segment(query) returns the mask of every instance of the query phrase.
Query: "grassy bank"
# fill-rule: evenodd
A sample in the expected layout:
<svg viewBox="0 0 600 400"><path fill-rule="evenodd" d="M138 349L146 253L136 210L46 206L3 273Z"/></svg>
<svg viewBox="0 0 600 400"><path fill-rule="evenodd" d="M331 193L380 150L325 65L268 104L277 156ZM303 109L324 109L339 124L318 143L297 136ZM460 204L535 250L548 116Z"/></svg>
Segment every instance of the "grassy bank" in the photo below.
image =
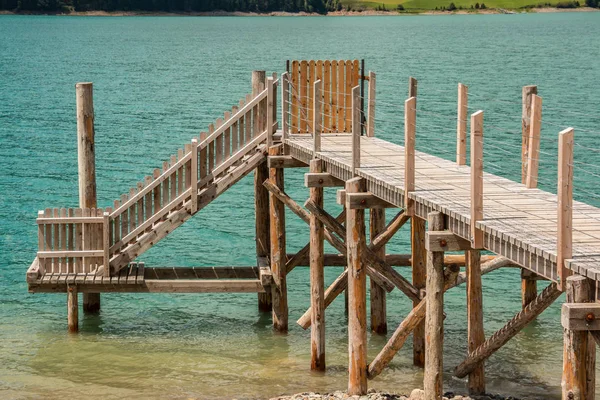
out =
<svg viewBox="0 0 600 400"><path fill-rule="evenodd" d="M346 7L355 10L368 10L372 9L379 10L383 9L393 11L397 10L399 5L407 11L416 11L418 12L447 9L452 2L457 9L478 11L475 6L485 4L485 9L498 10L512 10L547 9L558 8L560 10L567 9L590 8L586 7L586 0L567 0L553 1L549 2L545 1L527 0L424 0L379 0L375 1L369 0L344 0L343 3ZM597 6L596 0L588 0L588 5ZM580 7L576 7L578 3Z"/></svg>

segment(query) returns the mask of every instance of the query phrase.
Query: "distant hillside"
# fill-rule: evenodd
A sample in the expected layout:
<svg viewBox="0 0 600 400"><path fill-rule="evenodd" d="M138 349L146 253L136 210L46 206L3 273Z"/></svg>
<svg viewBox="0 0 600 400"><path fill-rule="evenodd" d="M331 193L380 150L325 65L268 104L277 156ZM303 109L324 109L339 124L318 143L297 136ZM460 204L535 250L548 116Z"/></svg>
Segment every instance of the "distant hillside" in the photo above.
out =
<svg viewBox="0 0 600 400"><path fill-rule="evenodd" d="M600 0L381 0L377 1L369 0L342 0L344 9L361 10L367 10L372 9L393 11L398 10L400 4L400 10L442 10L464 9L466 10L483 8L492 9L508 9L512 10L539 7L575 8L579 6L598 7Z"/></svg>

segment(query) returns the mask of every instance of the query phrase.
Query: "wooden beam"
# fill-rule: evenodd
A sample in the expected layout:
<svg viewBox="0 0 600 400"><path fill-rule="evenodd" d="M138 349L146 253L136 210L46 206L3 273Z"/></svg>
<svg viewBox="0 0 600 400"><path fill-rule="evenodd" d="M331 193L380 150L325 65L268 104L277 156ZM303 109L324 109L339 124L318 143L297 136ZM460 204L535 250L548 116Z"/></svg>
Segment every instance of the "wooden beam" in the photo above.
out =
<svg viewBox="0 0 600 400"><path fill-rule="evenodd" d="M345 205L346 201L346 193L345 189L338 189L336 193L336 203L340 205Z"/></svg>
<svg viewBox="0 0 600 400"><path fill-rule="evenodd" d="M288 328L288 311L287 292L286 271L285 267L286 259L285 205L270 191L269 196L270 222L270 254L271 268L273 275L274 283L271 287L273 306L272 304L273 326L276 331L287 332ZM270 168L269 171L269 182L280 189L284 189L284 178L283 169ZM269 147L269 155L281 155L283 150L283 145Z"/></svg>
<svg viewBox="0 0 600 400"><path fill-rule="evenodd" d="M425 241L425 246L428 251L439 252L469 250L471 249L471 242L449 231L427 231Z"/></svg>
<svg viewBox="0 0 600 400"><path fill-rule="evenodd" d="M558 214L557 225L558 238L557 239L557 260L558 286L559 290L564 290L565 286L566 278L572 273L565 264L565 260L572 258L572 217L573 195L573 154L574 132L573 128L569 128L559 132L558 157L558 171L557 210Z"/></svg>
<svg viewBox="0 0 600 400"><path fill-rule="evenodd" d="M348 289L349 293L348 328L349 368L348 394L352 396L357 395L361 396L367 394L367 356L366 289L366 270L364 264L366 244L364 210L356 209L347 211L346 230L348 263ZM365 181L361 178L354 178L346 182L346 190L348 194L361 192L365 190ZM356 125L352 128L356 132ZM354 124L358 121L353 119Z"/></svg>
<svg viewBox="0 0 600 400"><path fill-rule="evenodd" d="M95 164L95 136L93 94L93 84L90 82L86 83L76 83L77 130L78 165L79 187L79 207L83 209L88 208L97 208L97 194ZM101 303L100 294L83 294L83 309L84 313L96 313L100 311ZM105 273L111 274L110 268L107 264L104 269Z"/></svg>
<svg viewBox="0 0 600 400"><path fill-rule="evenodd" d="M372 194L373 193L354 193L345 195L345 204L347 209L373 209L377 208L381 209L388 208L396 208L396 206Z"/></svg>
<svg viewBox="0 0 600 400"><path fill-rule="evenodd" d="M456 160L458 165L466 165L466 159L467 161L466 152L467 129L468 107L468 87L460 82L458 85L458 96L457 119L457 151Z"/></svg>
<svg viewBox="0 0 600 400"><path fill-rule="evenodd" d="M529 139L529 145L527 161L527 175L525 184L527 188L536 188L538 181L538 172L540 153L540 139L541 129L542 107L542 98L534 94L532 96L532 99Z"/></svg>
<svg viewBox="0 0 600 400"><path fill-rule="evenodd" d="M297 168L308 167L307 164L288 155L284 155L280 156L272 156L268 157L268 168Z"/></svg>
<svg viewBox="0 0 600 400"><path fill-rule="evenodd" d="M521 182L525 185L527 178L527 172L529 153L529 138L531 127L531 114L532 96L538 93L536 85L532 85L522 87L522 140L521 163L522 177Z"/></svg>
<svg viewBox="0 0 600 400"><path fill-rule="evenodd" d="M374 128L375 130L376 92L376 74L370 70L368 77L364 77L369 81L368 96L367 122L367 128L366 133L367 137L374 137L375 133Z"/></svg>
<svg viewBox="0 0 600 400"><path fill-rule="evenodd" d="M420 290L424 290L426 285L426 276L427 252L425 246L426 222L425 220L414 215L411 219L411 251L412 257L411 261L412 267L412 282L416 289ZM425 365L425 337L424 310L422 311L423 318L415 325L413 335L413 366L422 367ZM413 313L416 309L423 302L413 301Z"/></svg>
<svg viewBox="0 0 600 400"><path fill-rule="evenodd" d="M360 98L360 87L358 85L352 89L352 101L351 105L352 109L352 158L351 167L353 176L356 176L357 171L360 167L361 163L360 144L361 136L361 121Z"/></svg>
<svg viewBox="0 0 600 400"><path fill-rule="evenodd" d="M428 249L427 254L426 298L427 303L425 321L425 339L426 343L425 354L424 385L425 400L436 400L442 398L443 392L443 340L444 326L443 321L444 317L443 308L444 302L443 298L444 280L443 260L444 256L444 252L434 252ZM440 231L444 229L444 217L442 213L436 212L430 212L428 215L428 230L436 231Z"/></svg>
<svg viewBox="0 0 600 400"><path fill-rule="evenodd" d="M322 124L321 117L322 119L321 106L322 99L321 96L321 86L322 88L321 80L317 80L314 82L313 95L313 116L312 120L313 136L313 157L317 157L317 153L321 151L321 140Z"/></svg>
<svg viewBox="0 0 600 400"><path fill-rule="evenodd" d="M483 314L483 302L481 272L481 252L478 250L467 250L466 255L468 260L467 265L467 291L468 351L473 353L485 340L485 336ZM468 376L468 390L470 395L483 395L485 392L485 368L483 360L474 369Z"/></svg>
<svg viewBox="0 0 600 400"><path fill-rule="evenodd" d="M325 289L324 282L324 228L322 222L312 213L310 219L310 292L311 314L311 370L315 370L324 371L326 363L325 356L325 316L324 293ZM310 188L310 200L321 207L323 207L323 188ZM310 171L317 173L322 171L322 160L312 160L310 164ZM317 98L318 85L315 82L315 98ZM317 119L317 114L315 111L315 122Z"/></svg>
<svg viewBox="0 0 600 400"><path fill-rule="evenodd" d="M312 173L310 172L305 174L305 186L309 188L318 187L335 187L344 186L344 181L337 178L330 174L325 172L317 173Z"/></svg>
<svg viewBox="0 0 600 400"><path fill-rule="evenodd" d="M466 359L455 369L454 375L460 378L463 378L475 369L479 363L486 359L505 344L540 314L558 298L561 293L557 288L556 284L552 283L543 290L538 297L525 308L513 317L506 325L491 336L480 346L474 351L470 353Z"/></svg>
<svg viewBox="0 0 600 400"><path fill-rule="evenodd" d="M289 133L289 106L290 102L289 95L289 72L286 72L281 75L280 86L281 84L281 107L282 115L281 113L282 127L282 142L285 142Z"/></svg>
<svg viewBox="0 0 600 400"><path fill-rule="evenodd" d="M263 285L259 279L253 279L209 280L188 280L146 279L143 285L148 293L158 293L256 293L264 291Z"/></svg>
<svg viewBox="0 0 600 400"><path fill-rule="evenodd" d="M593 301L593 288L590 280L581 276L571 276L566 279L566 298L567 304L563 304L561 319L564 330L563 372L561 385L563 399L572 399L591 400L595 398L595 355L596 349L594 345L589 346L592 339L589 334L586 325L595 330L600 327L595 321L597 310L592 309L599 304L588 303Z"/></svg>
<svg viewBox="0 0 600 400"><path fill-rule="evenodd" d="M404 183L405 193L404 191L405 209L407 215L412 216L414 215L414 200L409 198L409 193L415 190L415 152L416 118L416 97L411 97L405 101L405 117L404 122L405 134L404 157Z"/></svg>
<svg viewBox="0 0 600 400"><path fill-rule="evenodd" d="M371 332L378 334L387 334L386 295L386 290L372 280L370 282L370 318ZM379 208L372 208L370 211L369 225L370 229L369 237L373 240L378 234L384 230L386 225L385 216L385 209ZM385 260L385 246L383 246L376 252L374 252L377 256ZM354 197L354 193L349 195Z"/></svg>
<svg viewBox="0 0 600 400"><path fill-rule="evenodd" d="M26 275L26 280L28 283L37 281L40 275L40 265L39 260L36 256L28 269Z"/></svg>
<svg viewBox="0 0 600 400"><path fill-rule="evenodd" d="M473 249L479 249L483 248L483 244L484 232L476 227L478 221L483 220L483 127L483 112L481 110L471 115L471 194L471 217L470 221L471 229L471 240Z"/></svg>

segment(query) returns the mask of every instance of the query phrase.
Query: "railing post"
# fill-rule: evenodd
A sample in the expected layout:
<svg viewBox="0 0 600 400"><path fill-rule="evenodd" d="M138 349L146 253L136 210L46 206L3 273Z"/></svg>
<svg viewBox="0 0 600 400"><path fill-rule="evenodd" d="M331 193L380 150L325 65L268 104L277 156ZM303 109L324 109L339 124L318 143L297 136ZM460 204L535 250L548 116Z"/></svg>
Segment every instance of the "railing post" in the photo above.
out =
<svg viewBox="0 0 600 400"><path fill-rule="evenodd" d="M281 75L280 81L281 87L281 105L282 113L281 117L282 121L282 142L286 143L285 142L289 133L289 119L288 121L289 113L289 74L290 73L286 72Z"/></svg>
<svg viewBox="0 0 600 400"><path fill-rule="evenodd" d="M458 85L458 98L457 121L457 156L456 160L458 165L466 165L466 150L467 128L468 106L468 87L460 82Z"/></svg>
<svg viewBox="0 0 600 400"><path fill-rule="evenodd" d="M273 126L272 124L273 136L276 132L278 127L277 120L278 115L277 111L277 107L278 103L277 100L278 94L277 89L277 85L274 84L273 91L273 99L272 103L273 103L272 109L273 115ZM277 73L273 71L272 75L274 83L277 79ZM281 81L279 81L280 85Z"/></svg>
<svg viewBox="0 0 600 400"><path fill-rule="evenodd" d="M267 118L267 124L266 128L267 132L267 148L270 148L273 144L273 136L274 114L273 110L274 98L274 81L272 77L268 77L266 85L267 89L267 108L266 112Z"/></svg>
<svg viewBox="0 0 600 400"><path fill-rule="evenodd" d="M376 95L376 74L370 70L369 75L368 101L367 120L367 128L366 137L375 137L374 127L375 129Z"/></svg>
<svg viewBox="0 0 600 400"><path fill-rule="evenodd" d="M360 86L357 86L352 89L352 159L352 172L353 176L356 176L356 172L360 167L360 150L361 128L360 103Z"/></svg>
<svg viewBox="0 0 600 400"><path fill-rule="evenodd" d="M483 220L483 111L480 110L471 115L471 199L471 240L473 249L479 249L483 248L483 231L476 227L477 222Z"/></svg>
<svg viewBox="0 0 600 400"><path fill-rule="evenodd" d="M104 276L109 278L110 274L110 256L109 252L110 244L110 216L109 212L103 212L103 250L104 254L103 258L104 266Z"/></svg>
<svg viewBox="0 0 600 400"><path fill-rule="evenodd" d="M539 163L540 141L542 110L542 98L534 94L531 96L532 100L529 137L529 144L527 162L526 187L529 188L536 188L538 181L538 169Z"/></svg>
<svg viewBox="0 0 600 400"><path fill-rule="evenodd" d="M78 166L79 182L79 207L83 209L86 208L97 208L97 198L95 164L95 140L93 94L93 84L90 82L76 84L77 129ZM94 313L100 310L100 293L83 293L83 311L89 313ZM105 270L110 274L110 267L105 265Z"/></svg>
<svg viewBox="0 0 600 400"><path fill-rule="evenodd" d="M313 111L313 140L314 150L313 157L316 158L317 153L321 151L321 137L322 125L321 120L322 116L321 111L321 89L322 85L321 80L317 80L314 84Z"/></svg>
<svg viewBox="0 0 600 400"><path fill-rule="evenodd" d="M537 86L533 85L528 86L524 86L522 90L522 165L521 167L522 171L522 183L525 184L527 177L527 168L528 166L527 161L529 157L529 143L531 116L532 95L537 94Z"/></svg>
<svg viewBox="0 0 600 400"><path fill-rule="evenodd" d="M418 83L417 79L413 78L414 77L409 77L409 89L408 96L409 98L414 97L416 98L417 96L417 91Z"/></svg>
<svg viewBox="0 0 600 400"><path fill-rule="evenodd" d="M191 142L191 209L191 213L193 214L197 212L198 208L198 141L195 137Z"/></svg>
<svg viewBox="0 0 600 400"><path fill-rule="evenodd" d="M567 128L559 133L558 158L558 186L557 191L558 203L557 212L558 221L557 230L558 234L557 241L557 263L558 287L561 291L565 291L565 284L566 278L570 275L570 271L565 265L565 260L572 258L572 226L573 184L573 154L574 132L573 128Z"/></svg>
<svg viewBox="0 0 600 400"><path fill-rule="evenodd" d="M405 101L405 144L404 148L405 164L405 178L404 182L405 188L405 210L408 216L414 216L414 202L409 199L409 193L415 190L415 142L416 120L416 97L411 97Z"/></svg>

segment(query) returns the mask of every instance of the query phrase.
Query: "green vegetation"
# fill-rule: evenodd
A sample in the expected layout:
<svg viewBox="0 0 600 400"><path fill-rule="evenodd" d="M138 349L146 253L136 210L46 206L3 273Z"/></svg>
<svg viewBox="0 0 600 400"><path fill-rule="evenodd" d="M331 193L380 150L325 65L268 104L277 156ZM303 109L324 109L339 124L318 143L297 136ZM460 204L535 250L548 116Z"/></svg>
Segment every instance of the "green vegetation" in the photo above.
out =
<svg viewBox="0 0 600 400"><path fill-rule="evenodd" d="M556 7L564 4L576 4L576 1L566 0L554 0L551 2L531 0L486 0L484 4L479 0L379 0L375 1L367 0L341 0L345 8L350 7L356 10L361 9L381 9L384 5L387 10L397 10L399 5L403 6L402 12L436 10L442 10L449 11L452 2L457 9L454 11L463 10L474 11L480 9L526 9L538 7ZM586 6L591 7L599 7L600 0L579 0L582 6L584 1ZM479 4L479 9L475 6Z"/></svg>
<svg viewBox="0 0 600 400"><path fill-rule="evenodd" d="M187 11L204 12L220 10L225 11L258 12L283 11L294 12L308 12L325 13L329 11L342 10L341 0L0 0L0 10L59 12L99 10L106 11Z"/></svg>

